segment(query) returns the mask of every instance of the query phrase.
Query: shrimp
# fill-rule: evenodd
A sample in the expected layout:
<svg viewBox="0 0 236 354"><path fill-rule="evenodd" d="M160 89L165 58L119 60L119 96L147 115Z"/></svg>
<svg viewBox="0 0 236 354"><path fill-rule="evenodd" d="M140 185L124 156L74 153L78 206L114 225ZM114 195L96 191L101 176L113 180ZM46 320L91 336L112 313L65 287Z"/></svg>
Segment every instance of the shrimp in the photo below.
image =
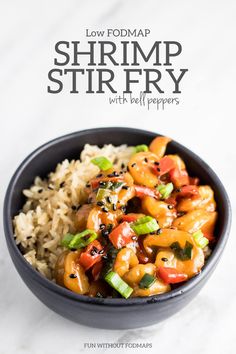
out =
<svg viewBox="0 0 236 354"><path fill-rule="evenodd" d="M163 136L159 136L152 140L151 144L149 146L149 150L157 155L158 158L162 158L165 154L166 149L167 145L171 140L170 138Z"/></svg>
<svg viewBox="0 0 236 354"><path fill-rule="evenodd" d="M139 264L138 258L137 257L133 250L130 248L124 247L126 248L121 249L117 255L114 265L114 271L120 275L121 277L131 268Z"/></svg>
<svg viewBox="0 0 236 354"><path fill-rule="evenodd" d="M188 213L174 220L173 225L173 226L178 228L180 230L186 231L190 233L193 233L201 229L202 232L208 234L213 234L215 225L217 218L217 212L208 212L203 209L198 209L190 211Z"/></svg>
<svg viewBox="0 0 236 354"><path fill-rule="evenodd" d="M141 264L137 265L127 272L123 277L124 281L128 283L134 290L133 291L132 296L141 296L139 297L155 295L169 291L170 291L170 286L166 284L160 279L158 277L155 281L149 288L145 289L140 289L139 284L142 278L145 274L148 274L156 276L156 267L155 265L151 263L146 263L148 264Z"/></svg>
<svg viewBox="0 0 236 354"><path fill-rule="evenodd" d="M171 252L170 246L175 242L178 242L183 249L187 241L193 246L192 251L192 256L190 260L181 260L177 258L174 259L174 254L168 253L170 255L166 257L169 261L169 256L171 257L172 267L174 266L178 271L186 274L189 278L193 276L199 272L204 264L204 254L202 249L197 246L192 235L187 232L171 229L162 229L162 233L158 235L149 235L144 239L143 244L144 248L149 255L154 253L153 247L157 247L162 249L162 251L165 247L167 251ZM159 266L164 264L160 264L158 253L155 264Z"/></svg>
<svg viewBox="0 0 236 354"><path fill-rule="evenodd" d="M169 205L163 201L159 201L154 198L147 196L143 198L142 203L142 207L145 213L152 216L157 219L160 226L165 228L170 227L173 221L176 217L176 211L173 209L169 209Z"/></svg>
<svg viewBox="0 0 236 354"><path fill-rule="evenodd" d="M216 208L216 204L214 198L214 193L210 186L200 186L196 188L198 188L199 196L198 198L181 198L177 206L177 211L180 212L187 212L196 209L203 209L208 212L214 212Z"/></svg>
<svg viewBox="0 0 236 354"><path fill-rule="evenodd" d="M85 271L82 266L78 263L78 261L81 251L76 251L74 252L69 252L69 253L65 255L64 262L64 271L63 278L64 286L72 291L80 294L84 294L88 293L90 285L89 282L88 278L85 273Z"/></svg>
<svg viewBox="0 0 236 354"><path fill-rule="evenodd" d="M155 162L159 162L159 159L154 153L150 152L140 152L133 155L130 160L128 166L130 173L134 179L135 183L149 187L155 187L159 182L157 175L156 175L152 169L152 165L153 167Z"/></svg>

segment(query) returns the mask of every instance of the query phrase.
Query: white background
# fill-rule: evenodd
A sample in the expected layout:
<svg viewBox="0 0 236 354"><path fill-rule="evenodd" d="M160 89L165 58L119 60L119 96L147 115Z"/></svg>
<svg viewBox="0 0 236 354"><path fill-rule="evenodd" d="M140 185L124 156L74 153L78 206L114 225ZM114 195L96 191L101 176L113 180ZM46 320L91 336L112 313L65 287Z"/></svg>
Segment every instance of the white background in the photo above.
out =
<svg viewBox="0 0 236 354"><path fill-rule="evenodd" d="M0 0L0 7L0 148L1 181L0 185L1 209L6 187L12 174L24 157L41 144L60 135L81 129L100 126L125 126L145 128L170 136L189 147L207 161L220 177L228 192L234 209L236 197L235 176L236 169L234 109L235 101L235 17L236 5L234 0L218 1L169 1L112 0L100 1L45 1L24 1ZM95 352L84 348L84 342L151 342L153 347L148 353L171 353L232 354L236 352L235 331L236 299L235 266L235 252L236 246L234 225L223 257L213 276L192 303L169 320L151 327L136 330L116 331L92 329L78 325L58 316L39 302L23 283L13 266L6 248L1 219L0 260L0 350L1 354L29 353L33 354ZM182 42L183 52L176 62L178 67L189 68L189 72L183 80L183 92L181 96L181 105L161 111L128 105L122 106L112 106L107 103L108 95L71 95L67 93L52 96L46 92L48 71L53 67L54 45L59 40L86 40L84 35L85 29L127 28L148 28L153 32L145 43L151 43L155 40L176 40ZM148 351L128 349L130 353Z"/></svg>

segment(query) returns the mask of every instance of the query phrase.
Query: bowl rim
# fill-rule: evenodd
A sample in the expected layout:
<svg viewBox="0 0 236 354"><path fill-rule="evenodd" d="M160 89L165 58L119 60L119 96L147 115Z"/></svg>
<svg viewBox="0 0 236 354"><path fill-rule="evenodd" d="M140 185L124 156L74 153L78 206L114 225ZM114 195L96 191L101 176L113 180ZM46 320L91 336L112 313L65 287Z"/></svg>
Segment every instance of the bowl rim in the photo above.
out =
<svg viewBox="0 0 236 354"><path fill-rule="evenodd" d="M3 213L3 219L5 236L8 248L12 250L20 263L23 270L41 286L44 287L60 296L65 297L73 301L95 305L118 307L125 307L133 305L141 305L164 302L190 292L194 289L196 285L209 275L216 265L219 260L228 238L231 224L231 207L229 198L225 189L222 183L214 171L197 155L191 150L174 140L171 141L175 148L182 149L207 171L208 175L214 180L218 190L224 200L226 207L225 214L225 218L220 237L210 257L200 273L175 289L163 294L155 295L148 297L137 297L125 299L121 298L95 298L84 295L80 295L58 285L45 277L31 266L20 251L15 241L13 232L12 221L10 210L12 196L15 185L20 177L22 172L31 162L39 154L56 144L84 134L102 132L112 130L123 132L124 130L133 134L140 133L153 137L161 135L155 132L146 130L128 127L101 127L82 130L60 136L45 143L34 150L25 158L17 168L10 181L5 194Z"/></svg>

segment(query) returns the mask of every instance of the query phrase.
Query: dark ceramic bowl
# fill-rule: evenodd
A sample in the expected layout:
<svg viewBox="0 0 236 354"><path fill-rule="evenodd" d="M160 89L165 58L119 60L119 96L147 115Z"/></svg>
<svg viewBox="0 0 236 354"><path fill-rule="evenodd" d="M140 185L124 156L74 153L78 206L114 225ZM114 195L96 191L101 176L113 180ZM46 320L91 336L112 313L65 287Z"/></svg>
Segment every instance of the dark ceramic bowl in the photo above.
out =
<svg viewBox="0 0 236 354"><path fill-rule="evenodd" d="M12 219L21 208L24 202L22 190L29 187L33 182L35 176L45 176L56 167L57 163L66 158L71 159L78 159L85 143L100 145L111 143L115 145L126 143L130 145L147 144L158 134L151 132L129 128L100 128L76 132L56 139L40 147L28 156L17 169L9 184L5 199L4 210L4 224L6 239L9 251L16 268L25 283L38 298L52 310L69 319L88 326L111 329L122 329L142 327L154 324L165 319L174 314L189 303L199 292L214 270L221 256L229 234L231 216L230 203L224 187L216 175L207 164L191 151L174 141L168 145L167 153L178 153L184 160L191 175L200 177L201 183L211 185L214 190L219 214L218 222L216 230L217 243L209 259L206 263L201 273L177 288L165 294L150 297L123 299L109 298L105 299L99 298L92 298L74 293L48 280L35 270L31 266L23 257L14 240L12 223Z"/></svg>

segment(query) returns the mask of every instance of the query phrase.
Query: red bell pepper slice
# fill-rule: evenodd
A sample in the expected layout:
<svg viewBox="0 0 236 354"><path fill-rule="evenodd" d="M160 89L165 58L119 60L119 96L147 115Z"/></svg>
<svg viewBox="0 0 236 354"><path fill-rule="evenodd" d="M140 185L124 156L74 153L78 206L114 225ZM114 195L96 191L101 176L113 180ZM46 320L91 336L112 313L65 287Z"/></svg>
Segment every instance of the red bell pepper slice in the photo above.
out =
<svg viewBox="0 0 236 354"><path fill-rule="evenodd" d="M149 196L158 199L160 198L160 194L158 190L143 186L137 185L134 186L136 194L136 195L138 198L142 198L146 196Z"/></svg>
<svg viewBox="0 0 236 354"><path fill-rule="evenodd" d="M175 161L167 156L165 156L159 161L159 165L154 167L153 169L156 175L161 176L169 172L176 167L176 165Z"/></svg>
<svg viewBox="0 0 236 354"><path fill-rule="evenodd" d="M85 251L80 254L79 260L79 264L82 265L85 270L85 271L92 267L94 264L100 262L104 253L100 252L104 249L103 248L99 241L95 240L92 242L87 246Z"/></svg>
<svg viewBox="0 0 236 354"><path fill-rule="evenodd" d="M176 196L182 198L182 197L186 198L190 198L194 196L199 196L199 194L198 189L196 185L188 185L181 187L179 191L178 191Z"/></svg>
<svg viewBox="0 0 236 354"><path fill-rule="evenodd" d="M112 231L109 235L109 238L115 248L119 249L123 247L127 244L131 242L132 242L132 237L136 235L132 228L131 228L129 223L126 221L124 222L123 222L114 229Z"/></svg>
<svg viewBox="0 0 236 354"><path fill-rule="evenodd" d="M172 284L181 282L186 281L188 277L187 274L182 273L178 272L175 268L165 267L159 267L158 272L159 277L167 284Z"/></svg>
<svg viewBox="0 0 236 354"><path fill-rule="evenodd" d="M189 178L188 174L186 170L179 170L177 167L169 171L169 176L171 181L177 189L185 185L189 185Z"/></svg>
<svg viewBox="0 0 236 354"><path fill-rule="evenodd" d="M204 237L206 237L209 241L210 242L215 242L215 238L214 235L206 233L204 233Z"/></svg>
<svg viewBox="0 0 236 354"><path fill-rule="evenodd" d="M135 221L142 216L144 215L140 214L131 213L129 214L123 215L122 217L122 221L128 221L126 222L130 223Z"/></svg>

